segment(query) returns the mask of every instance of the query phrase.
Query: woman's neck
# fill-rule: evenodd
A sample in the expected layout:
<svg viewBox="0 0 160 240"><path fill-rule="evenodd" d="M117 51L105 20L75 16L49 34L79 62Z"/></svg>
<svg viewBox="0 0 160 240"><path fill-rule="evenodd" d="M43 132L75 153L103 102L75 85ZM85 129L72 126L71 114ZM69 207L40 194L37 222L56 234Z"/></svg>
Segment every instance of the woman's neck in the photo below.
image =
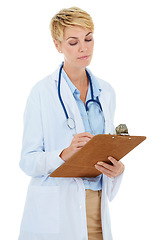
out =
<svg viewBox="0 0 160 240"><path fill-rule="evenodd" d="M85 68L76 68L69 65L65 63L64 64L63 68L67 75L74 85L78 88L84 87L88 87L88 82L89 84L88 78L86 73Z"/></svg>

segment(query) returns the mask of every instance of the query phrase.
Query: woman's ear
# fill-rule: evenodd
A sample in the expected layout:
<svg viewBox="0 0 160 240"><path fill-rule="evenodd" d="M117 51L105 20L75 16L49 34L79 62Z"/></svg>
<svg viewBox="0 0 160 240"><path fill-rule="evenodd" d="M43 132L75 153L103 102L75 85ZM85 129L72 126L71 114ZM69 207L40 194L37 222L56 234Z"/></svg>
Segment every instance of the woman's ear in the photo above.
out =
<svg viewBox="0 0 160 240"><path fill-rule="evenodd" d="M56 48L59 53L62 53L60 45L60 42L57 40L53 40L54 43Z"/></svg>

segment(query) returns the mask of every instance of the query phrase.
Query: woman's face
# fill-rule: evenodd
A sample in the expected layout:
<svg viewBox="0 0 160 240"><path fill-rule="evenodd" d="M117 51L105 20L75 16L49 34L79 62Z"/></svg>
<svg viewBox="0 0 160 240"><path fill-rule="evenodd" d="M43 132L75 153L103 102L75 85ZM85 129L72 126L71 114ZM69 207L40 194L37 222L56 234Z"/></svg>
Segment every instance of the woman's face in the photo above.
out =
<svg viewBox="0 0 160 240"><path fill-rule="evenodd" d="M65 64L69 64L71 67L80 68L84 68L90 64L92 58L93 52L94 43L93 34L90 29L86 29L82 27L76 26L72 26L74 27L66 27L64 31L64 36L63 41L58 45L59 49L58 50L62 52L64 54L64 58Z"/></svg>

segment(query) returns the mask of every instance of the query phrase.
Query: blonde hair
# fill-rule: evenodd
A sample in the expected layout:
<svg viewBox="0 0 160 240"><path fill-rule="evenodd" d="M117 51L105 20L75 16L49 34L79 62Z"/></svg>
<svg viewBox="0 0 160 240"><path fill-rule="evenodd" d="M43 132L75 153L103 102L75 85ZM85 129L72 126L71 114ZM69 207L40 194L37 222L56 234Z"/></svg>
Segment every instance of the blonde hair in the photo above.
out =
<svg viewBox="0 0 160 240"><path fill-rule="evenodd" d="M70 8L62 9L51 19L50 26L51 33L53 40L58 40L60 43L63 39L64 31L65 27L79 26L90 29L93 33L94 31L94 24L91 17L88 13L81 9L77 7L72 7Z"/></svg>

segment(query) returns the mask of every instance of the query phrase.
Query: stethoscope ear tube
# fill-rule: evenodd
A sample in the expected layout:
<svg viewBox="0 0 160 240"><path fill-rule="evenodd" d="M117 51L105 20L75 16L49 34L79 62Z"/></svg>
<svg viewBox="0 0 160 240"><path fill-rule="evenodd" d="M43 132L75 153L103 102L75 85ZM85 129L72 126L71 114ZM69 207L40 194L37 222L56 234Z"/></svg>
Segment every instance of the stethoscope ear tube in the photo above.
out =
<svg viewBox="0 0 160 240"><path fill-rule="evenodd" d="M88 104L91 102L94 102L99 105L101 111L102 111L102 107L98 99L98 98L97 96L97 100L93 99L88 100L85 105L86 109L86 111L90 111L89 110Z"/></svg>
<svg viewBox="0 0 160 240"><path fill-rule="evenodd" d="M63 101L61 97L60 88L61 80L61 76L62 70L64 63L62 63L62 64L59 71L58 87L58 95L60 102L62 106L67 120L69 119L69 117L65 107Z"/></svg>
<svg viewBox="0 0 160 240"><path fill-rule="evenodd" d="M94 100L93 89L91 78L89 73L86 71L86 73L90 83L91 95L91 100Z"/></svg>
<svg viewBox="0 0 160 240"><path fill-rule="evenodd" d="M59 71L58 87L58 95L59 99L64 111L67 121L67 125L70 129L74 129L75 127L75 121L71 118L69 117L66 109L64 105L63 101L61 97L60 88L61 80L61 76L62 70L64 63L62 63L62 64Z"/></svg>

